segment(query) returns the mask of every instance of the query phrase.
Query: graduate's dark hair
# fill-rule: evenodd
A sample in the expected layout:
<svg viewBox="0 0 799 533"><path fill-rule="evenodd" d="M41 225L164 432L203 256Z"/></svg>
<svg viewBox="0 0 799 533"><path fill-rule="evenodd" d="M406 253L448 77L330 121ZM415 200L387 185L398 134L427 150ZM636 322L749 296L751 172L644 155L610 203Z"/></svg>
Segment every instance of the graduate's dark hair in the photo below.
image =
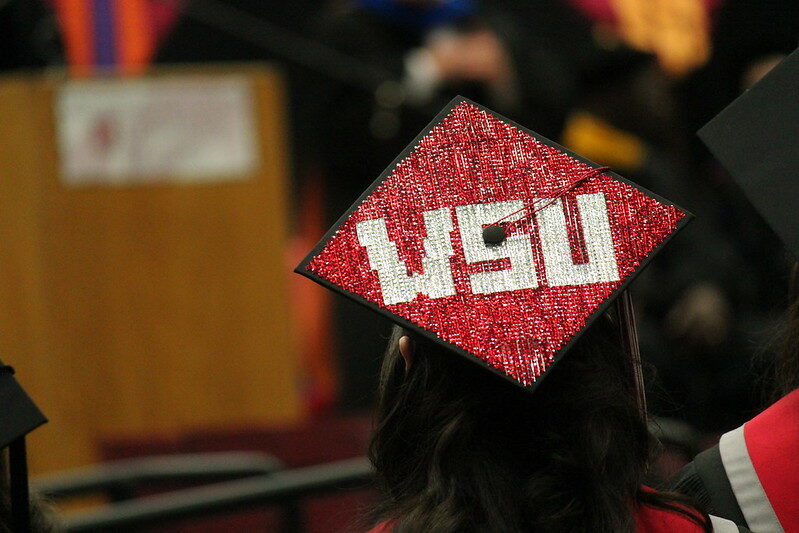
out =
<svg viewBox="0 0 799 533"><path fill-rule="evenodd" d="M776 359L773 366L771 396L767 401L774 402L799 387L799 262L795 262L791 276L790 290L791 300L787 315L787 320L782 328L782 333L779 337L779 342Z"/></svg>
<svg viewBox="0 0 799 533"><path fill-rule="evenodd" d="M590 328L532 394L432 342L395 327L381 371L376 426L369 450L385 498L374 513L377 520L394 522L397 532L519 532L523 531L620 533L635 530L634 507L646 503L680 512L711 532L708 517L672 496L641 489L653 444L629 386L628 368L618 342L618 332L605 315ZM410 335L416 346L408 374L397 344L402 335Z"/></svg>

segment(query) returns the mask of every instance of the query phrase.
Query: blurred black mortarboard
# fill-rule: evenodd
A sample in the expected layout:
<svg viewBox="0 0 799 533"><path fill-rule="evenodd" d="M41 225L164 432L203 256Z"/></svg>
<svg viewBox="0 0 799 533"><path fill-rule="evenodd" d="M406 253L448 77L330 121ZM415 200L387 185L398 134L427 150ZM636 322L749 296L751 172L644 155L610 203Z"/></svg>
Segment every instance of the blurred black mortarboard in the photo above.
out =
<svg viewBox="0 0 799 533"><path fill-rule="evenodd" d="M5 365L0 361L0 449L7 447L15 440L26 435L47 421L44 416L15 378L12 367Z"/></svg>
<svg viewBox="0 0 799 533"><path fill-rule="evenodd" d="M25 436L32 431L48 421L15 378L13 368L0 362L0 450L9 446L9 461L13 531L28 531L30 526L30 517L28 503L27 467L25 453Z"/></svg>
<svg viewBox="0 0 799 533"><path fill-rule="evenodd" d="M799 258L799 137L799 49L790 55L755 85L738 98L697 133L713 154L726 168L760 213L793 253Z"/></svg>

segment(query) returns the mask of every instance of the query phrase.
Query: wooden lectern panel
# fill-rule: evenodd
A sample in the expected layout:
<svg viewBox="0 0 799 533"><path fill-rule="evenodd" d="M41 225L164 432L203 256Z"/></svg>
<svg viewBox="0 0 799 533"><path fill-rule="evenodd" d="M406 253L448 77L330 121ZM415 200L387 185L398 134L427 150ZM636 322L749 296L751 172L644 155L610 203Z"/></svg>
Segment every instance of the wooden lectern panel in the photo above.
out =
<svg viewBox="0 0 799 533"><path fill-rule="evenodd" d="M18 376L51 421L30 438L32 470L39 473L96 460L95 443L105 437L161 435L192 429L273 425L296 421L300 414L296 355L287 309L286 281L290 273L286 263L287 165L283 93L279 77L267 68L248 68L235 75L244 76L253 96L260 163L246 179L120 184L67 185L59 174L54 103L64 80L35 78L10 78L0 83L0 116L5 117L0 133L0 356L18 369ZM163 79L215 80L232 74L203 71L163 75Z"/></svg>

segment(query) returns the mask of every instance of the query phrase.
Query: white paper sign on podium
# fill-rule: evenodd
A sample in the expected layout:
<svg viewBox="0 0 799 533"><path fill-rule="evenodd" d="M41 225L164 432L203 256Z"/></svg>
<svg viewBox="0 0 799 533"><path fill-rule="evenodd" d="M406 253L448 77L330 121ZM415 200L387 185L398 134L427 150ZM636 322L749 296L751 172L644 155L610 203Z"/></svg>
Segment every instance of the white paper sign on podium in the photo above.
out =
<svg viewBox="0 0 799 533"><path fill-rule="evenodd" d="M203 78L75 81L64 84L58 93L55 100L58 143L61 158L60 176L63 183L70 186L99 185L128 185L158 183L200 183L242 180L253 174L259 164L258 147L252 90L246 79L240 76L230 76L219 79Z"/></svg>

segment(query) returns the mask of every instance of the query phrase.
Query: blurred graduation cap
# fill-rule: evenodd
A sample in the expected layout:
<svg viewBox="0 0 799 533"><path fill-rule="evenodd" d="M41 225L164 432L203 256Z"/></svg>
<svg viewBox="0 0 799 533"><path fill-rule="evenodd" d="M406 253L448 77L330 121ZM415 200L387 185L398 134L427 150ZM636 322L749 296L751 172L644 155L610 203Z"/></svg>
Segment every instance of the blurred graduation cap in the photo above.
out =
<svg viewBox="0 0 799 533"><path fill-rule="evenodd" d="M29 433L47 421L44 416L15 378L13 368L0 362L0 410L2 422L0 426L0 449L7 447L13 442Z"/></svg>
<svg viewBox="0 0 799 533"><path fill-rule="evenodd" d="M388 317L398 324L432 340L524 388L532 391L551 367L624 290L644 266L690 218L686 212L654 194L475 103L461 97L455 98L371 185L300 264L295 271Z"/></svg>
<svg viewBox="0 0 799 533"><path fill-rule="evenodd" d="M799 133L799 49L790 55L701 129L697 133L713 154L729 172L767 222L794 254L799 257Z"/></svg>
<svg viewBox="0 0 799 533"><path fill-rule="evenodd" d="M25 441L26 435L48 421L14 377L14 369L0 361L0 450L9 447L9 463L11 511L12 511L13 531L28 531L30 527L28 480Z"/></svg>

